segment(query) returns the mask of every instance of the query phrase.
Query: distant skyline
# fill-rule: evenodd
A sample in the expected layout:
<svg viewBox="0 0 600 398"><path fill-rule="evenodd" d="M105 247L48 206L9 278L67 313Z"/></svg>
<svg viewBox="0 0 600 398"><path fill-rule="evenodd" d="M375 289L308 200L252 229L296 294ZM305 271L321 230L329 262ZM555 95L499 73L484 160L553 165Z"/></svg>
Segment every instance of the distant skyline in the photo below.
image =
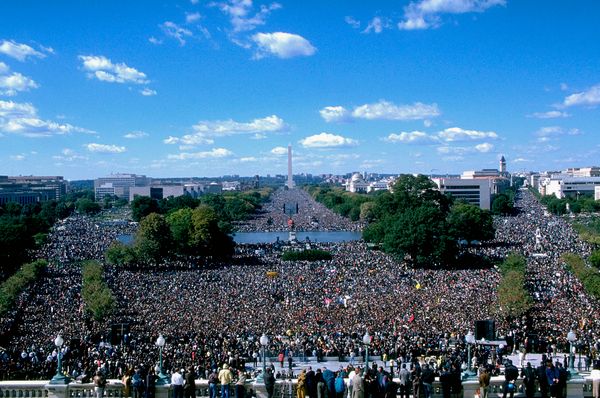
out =
<svg viewBox="0 0 600 398"><path fill-rule="evenodd" d="M294 174L363 172L442 174L497 167L500 156L505 155L509 171L548 170L600 165L600 30L598 1L470 0L326 1L191 0L171 1L60 1L4 0L0 6L0 175L63 175L68 179L90 179L118 172L144 174L156 177L287 174L287 145L292 144Z"/></svg>

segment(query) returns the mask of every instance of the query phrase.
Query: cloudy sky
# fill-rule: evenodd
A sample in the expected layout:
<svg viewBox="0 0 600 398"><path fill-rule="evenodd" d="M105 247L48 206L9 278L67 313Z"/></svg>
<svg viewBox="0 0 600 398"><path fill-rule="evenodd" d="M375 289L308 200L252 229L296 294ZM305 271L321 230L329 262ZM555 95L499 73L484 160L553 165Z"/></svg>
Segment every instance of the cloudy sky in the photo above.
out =
<svg viewBox="0 0 600 398"><path fill-rule="evenodd" d="M0 5L0 175L55 174L71 179L93 178L113 172L131 172L156 176L202 176L271 174L286 173L286 145L294 146L295 173L344 173L349 171L447 173L494 167L503 153L511 171L557 169L600 164L600 2L593 0L466 0L296 1L224 0L54 1L4 0Z"/></svg>

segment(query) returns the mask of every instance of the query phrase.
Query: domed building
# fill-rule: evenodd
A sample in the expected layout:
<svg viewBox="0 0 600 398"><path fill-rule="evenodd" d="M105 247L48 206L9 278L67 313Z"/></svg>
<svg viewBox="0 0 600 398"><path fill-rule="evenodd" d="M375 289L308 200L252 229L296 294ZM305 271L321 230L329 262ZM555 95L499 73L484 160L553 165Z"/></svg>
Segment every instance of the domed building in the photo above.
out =
<svg viewBox="0 0 600 398"><path fill-rule="evenodd" d="M357 193L357 192L364 193L368 192L369 184L364 180L362 175L358 172L353 174L349 181L346 182L346 191Z"/></svg>

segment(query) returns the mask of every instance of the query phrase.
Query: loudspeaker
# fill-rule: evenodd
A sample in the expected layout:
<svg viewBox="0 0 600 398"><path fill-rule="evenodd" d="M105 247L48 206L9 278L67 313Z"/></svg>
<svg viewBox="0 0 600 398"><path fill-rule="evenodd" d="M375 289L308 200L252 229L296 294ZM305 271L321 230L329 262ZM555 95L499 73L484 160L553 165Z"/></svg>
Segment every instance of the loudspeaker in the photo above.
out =
<svg viewBox="0 0 600 398"><path fill-rule="evenodd" d="M122 343L124 338L124 335L130 333L130 325L127 323L121 323L119 324L115 324L111 325L110 337L110 341L112 345L114 345Z"/></svg>
<svg viewBox="0 0 600 398"><path fill-rule="evenodd" d="M475 322L475 337L477 341L483 338L486 340L495 340L495 320L481 320Z"/></svg>

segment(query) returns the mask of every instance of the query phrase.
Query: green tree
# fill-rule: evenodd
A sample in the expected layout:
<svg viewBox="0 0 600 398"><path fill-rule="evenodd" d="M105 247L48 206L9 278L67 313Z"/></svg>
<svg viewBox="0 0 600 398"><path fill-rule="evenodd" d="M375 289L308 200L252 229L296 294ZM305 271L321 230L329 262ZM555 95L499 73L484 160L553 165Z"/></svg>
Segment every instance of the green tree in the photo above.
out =
<svg viewBox="0 0 600 398"><path fill-rule="evenodd" d="M597 268L600 268L600 250L596 250L592 252L588 259L591 265Z"/></svg>
<svg viewBox="0 0 600 398"><path fill-rule="evenodd" d="M190 242L192 231L192 217L193 211L188 208L182 208L169 214L166 219L172 234L175 245L178 252L188 254L192 253Z"/></svg>
<svg viewBox="0 0 600 398"><path fill-rule="evenodd" d="M77 200L76 205L77 211L82 214L89 215L98 213L101 209L100 205L92 200L87 198L81 198Z"/></svg>
<svg viewBox="0 0 600 398"><path fill-rule="evenodd" d="M232 239L227 233L223 231L219 224L217 213L211 206L205 205L201 205L192 211L192 228L190 236L190 248L194 253L211 256L225 256L229 255L233 252L234 244Z"/></svg>
<svg viewBox="0 0 600 398"><path fill-rule="evenodd" d="M152 213L159 213L159 208L158 203L156 200L146 196L136 196L131 203L132 216L133 220L139 222L145 217Z"/></svg>
<svg viewBox="0 0 600 398"><path fill-rule="evenodd" d="M109 247L105 253L105 257L108 264L119 266L129 266L137 262L137 256L135 251L133 247L129 246L115 240Z"/></svg>
<svg viewBox="0 0 600 398"><path fill-rule="evenodd" d="M135 239L135 245L136 251L140 259L144 261L157 263L162 259L169 255L172 245L172 240L171 231L163 215L155 213L151 213L141 220Z"/></svg>
<svg viewBox="0 0 600 398"><path fill-rule="evenodd" d="M85 261L82 267L82 285L81 294L85 307L85 311L91 314L95 320L99 321L107 317L114 311L116 301L112 292L108 287L104 279L104 271L102 265L96 261Z"/></svg>
<svg viewBox="0 0 600 398"><path fill-rule="evenodd" d="M477 240L481 241L493 239L495 234L492 217L489 211L483 210L476 206L462 202L457 202L452 207L448 216L448 222L450 230L450 234L458 240L466 240L469 242Z"/></svg>
<svg viewBox="0 0 600 398"><path fill-rule="evenodd" d="M513 211L513 204L508 195L503 193L495 196L492 205L492 211L494 214L503 215L511 214Z"/></svg>

